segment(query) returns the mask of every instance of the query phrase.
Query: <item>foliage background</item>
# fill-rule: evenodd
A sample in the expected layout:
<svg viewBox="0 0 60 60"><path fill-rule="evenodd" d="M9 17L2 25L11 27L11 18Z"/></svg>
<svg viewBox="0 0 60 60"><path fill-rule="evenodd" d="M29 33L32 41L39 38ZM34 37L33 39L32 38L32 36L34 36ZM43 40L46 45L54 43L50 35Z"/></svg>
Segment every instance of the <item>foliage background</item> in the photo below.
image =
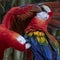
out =
<svg viewBox="0 0 60 60"><path fill-rule="evenodd" d="M3 17L11 7L16 6L18 6L31 3L35 3L46 2L50 1L51 2L56 2L54 1L59 2L60 0L0 0L0 22L1 24L2 20ZM11 48L9 48L5 51L4 56L4 60L25 60L24 57L24 53ZM53 33L56 38L59 42L60 43L59 39L60 41L60 28L58 29L56 29Z"/></svg>

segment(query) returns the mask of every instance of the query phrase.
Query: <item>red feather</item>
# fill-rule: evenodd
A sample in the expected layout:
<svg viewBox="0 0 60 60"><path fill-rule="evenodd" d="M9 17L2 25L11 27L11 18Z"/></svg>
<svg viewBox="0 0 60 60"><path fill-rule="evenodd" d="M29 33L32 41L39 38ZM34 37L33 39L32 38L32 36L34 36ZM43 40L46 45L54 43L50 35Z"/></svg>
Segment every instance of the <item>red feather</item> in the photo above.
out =
<svg viewBox="0 0 60 60"><path fill-rule="evenodd" d="M9 30L12 22L13 22L16 16L19 15L25 14L27 12L31 9L31 5L29 6L30 8L28 8L28 6L23 8L22 6L22 8L18 7L14 7L10 9L4 17L1 25L0 26L0 60L3 60L4 50L10 47L14 48L21 51L25 51L26 50L25 45L26 44L22 44L18 42L16 38L20 35L19 34L10 30Z"/></svg>

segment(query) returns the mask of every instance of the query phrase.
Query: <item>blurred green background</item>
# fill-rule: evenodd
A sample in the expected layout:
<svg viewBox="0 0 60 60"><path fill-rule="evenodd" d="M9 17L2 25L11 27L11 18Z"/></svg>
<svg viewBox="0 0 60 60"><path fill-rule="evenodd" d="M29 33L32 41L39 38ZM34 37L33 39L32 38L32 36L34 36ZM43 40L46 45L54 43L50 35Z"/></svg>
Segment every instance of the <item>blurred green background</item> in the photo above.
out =
<svg viewBox="0 0 60 60"><path fill-rule="evenodd" d="M46 2L50 1L51 2L56 2L54 1L59 2L60 0L0 0L0 22L1 24L2 20L3 17L11 7L18 6L26 4L33 3ZM24 60L24 53L22 52L20 52L14 49L10 48L9 48L5 51L4 56L4 60ZM60 43L59 39L60 41L60 28L58 29L56 29L53 33L56 38L59 42Z"/></svg>

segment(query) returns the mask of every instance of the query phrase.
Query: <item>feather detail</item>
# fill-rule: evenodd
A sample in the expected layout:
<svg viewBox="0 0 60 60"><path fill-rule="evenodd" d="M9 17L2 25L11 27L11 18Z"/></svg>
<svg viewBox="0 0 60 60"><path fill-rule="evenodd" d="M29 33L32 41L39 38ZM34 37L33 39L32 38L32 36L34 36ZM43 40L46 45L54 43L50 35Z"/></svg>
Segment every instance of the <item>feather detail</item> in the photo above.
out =
<svg viewBox="0 0 60 60"><path fill-rule="evenodd" d="M54 38L55 37L50 34L48 33L50 32L46 31L45 32L47 36L50 40L50 42L51 42L54 49L56 50L57 49L58 50L58 54L60 54L59 49L59 45L58 41Z"/></svg>

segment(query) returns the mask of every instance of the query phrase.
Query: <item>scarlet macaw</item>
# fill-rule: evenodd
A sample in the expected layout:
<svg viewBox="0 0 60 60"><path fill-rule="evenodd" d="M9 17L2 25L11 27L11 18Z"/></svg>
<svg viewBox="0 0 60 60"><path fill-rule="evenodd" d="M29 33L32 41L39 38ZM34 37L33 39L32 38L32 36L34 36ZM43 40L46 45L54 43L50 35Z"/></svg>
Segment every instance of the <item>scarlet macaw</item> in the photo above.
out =
<svg viewBox="0 0 60 60"><path fill-rule="evenodd" d="M17 32L21 32L23 29L22 30L21 29L17 31L17 29L15 25L13 25L14 26L13 28L11 28L14 21L14 19L20 15L24 15L24 14L27 14L28 11L30 13L30 11L29 10L32 9L33 10L32 7L35 7L35 5L29 5L27 7L22 7L21 9L20 7L14 7L10 9L4 17L1 25L0 25L0 60L3 60L3 56L4 56L4 50L8 48L11 47L16 49L20 51L25 51L30 48L31 45L30 45L30 43L29 43L24 39L24 37ZM11 29L16 29L16 31ZM29 9L28 7L30 7ZM34 15L34 13L32 15ZM38 10L37 10L38 11ZM29 16L29 15L28 15ZM18 18L17 18L18 19ZM26 18L25 19L26 19ZM15 20L16 21L16 20ZM19 25L20 26L20 25ZM18 27L18 26L17 26ZM15 28L14 28L15 27ZM21 31L20 30L21 30Z"/></svg>
<svg viewBox="0 0 60 60"><path fill-rule="evenodd" d="M9 29L11 29L16 32L13 33L17 32L21 34L24 35L25 31L24 30L25 30L25 28L27 27L31 19L33 18L33 16L35 16L37 12L40 12L41 11L41 8L34 4L31 4L23 7L14 7L14 8L10 9L10 11L7 12L7 14L5 16L1 25L2 28L3 28L4 31L4 28L8 29L6 31L9 30L11 35L12 35L11 32ZM32 57L32 54L30 54L31 52L30 50L27 50L27 59L26 60L31 60L32 58L31 57ZM50 37L49 38L51 38L52 36L47 32L46 34L48 33L48 35L50 35ZM17 46L14 44L15 47L21 48ZM18 25L17 22L19 22L19 27ZM17 45L19 45L17 44ZM17 26L17 27L16 26ZM17 28L17 29L16 29ZM8 34L7 35L8 35ZM6 37L5 37L6 38ZM8 40L9 41L9 40ZM11 43L10 43L11 44ZM9 44L8 45L9 45ZM25 44L24 44L25 45ZM20 50L20 49L19 49ZM4 51L3 52L4 52ZM1 60L2 60L2 59Z"/></svg>
<svg viewBox="0 0 60 60"><path fill-rule="evenodd" d="M47 27L53 16L53 14L49 7L44 5L41 6L42 10L42 11L38 13L37 14L31 21L25 30L26 31L25 38L29 40L32 46L31 45L32 52L33 50L33 55L35 55L33 58L33 60L59 60L59 53L60 55L59 50L59 45L56 39L51 35L49 33L47 30Z"/></svg>

